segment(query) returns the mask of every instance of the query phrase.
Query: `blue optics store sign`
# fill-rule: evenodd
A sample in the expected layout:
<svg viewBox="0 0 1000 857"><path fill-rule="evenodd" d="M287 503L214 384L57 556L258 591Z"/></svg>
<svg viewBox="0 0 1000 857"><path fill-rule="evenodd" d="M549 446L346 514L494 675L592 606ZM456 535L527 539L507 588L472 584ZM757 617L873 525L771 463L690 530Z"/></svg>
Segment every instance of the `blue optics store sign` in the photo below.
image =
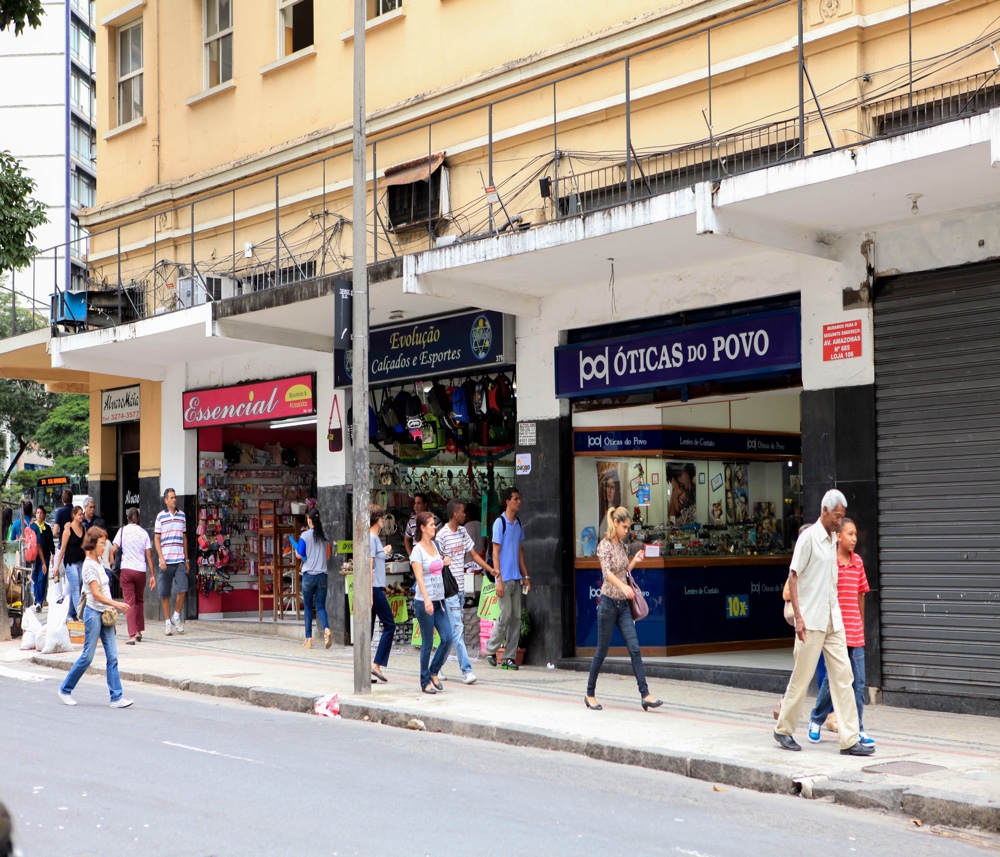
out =
<svg viewBox="0 0 1000 857"><path fill-rule="evenodd" d="M556 396L566 398L610 394L729 378L746 377L799 369L801 364L800 318L798 309L789 309L706 324L675 328L613 340L564 346L555 350Z"/></svg>
<svg viewBox="0 0 1000 857"><path fill-rule="evenodd" d="M512 330L506 329L511 319L502 313L484 310L372 330L369 337L369 382L371 386L455 374L490 371L513 364L513 353L507 353L514 341ZM349 286L336 302L337 311L334 360L335 366L335 387L344 387L352 384L351 361L351 301Z"/></svg>
<svg viewBox="0 0 1000 857"><path fill-rule="evenodd" d="M730 432L689 429L649 429L580 430L574 431L574 451L578 453L621 453L630 454L645 452L705 453L731 455L762 455L801 456L801 436L750 432Z"/></svg>

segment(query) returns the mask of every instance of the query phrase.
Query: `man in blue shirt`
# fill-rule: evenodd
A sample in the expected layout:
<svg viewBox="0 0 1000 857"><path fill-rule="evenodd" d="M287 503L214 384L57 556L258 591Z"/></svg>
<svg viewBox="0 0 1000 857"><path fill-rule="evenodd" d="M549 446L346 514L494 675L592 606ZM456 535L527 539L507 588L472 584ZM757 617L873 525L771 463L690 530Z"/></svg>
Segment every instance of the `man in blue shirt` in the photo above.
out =
<svg viewBox="0 0 1000 857"><path fill-rule="evenodd" d="M522 593L530 592L531 584L525 562L523 548L524 534L522 525L517 516L521 505L521 498L516 488L508 487L503 492L501 502L505 509L502 515L494 522L492 539L493 545L493 568L500 571L496 581L496 592L501 612L486 647L486 660L492 666L497 666L497 652L502 643L505 650L502 668L517 670L515 658L519 642Z"/></svg>

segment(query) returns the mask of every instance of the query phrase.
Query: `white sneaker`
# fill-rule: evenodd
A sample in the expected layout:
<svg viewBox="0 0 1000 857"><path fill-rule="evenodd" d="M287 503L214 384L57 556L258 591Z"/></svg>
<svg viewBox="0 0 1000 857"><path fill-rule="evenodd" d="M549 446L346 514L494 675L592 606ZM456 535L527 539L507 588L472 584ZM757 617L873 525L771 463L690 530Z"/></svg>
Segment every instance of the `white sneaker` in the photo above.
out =
<svg viewBox="0 0 1000 857"><path fill-rule="evenodd" d="M133 705L133 701L129 699L121 698L118 700L110 703L110 707L114 709L122 709L127 708Z"/></svg>
<svg viewBox="0 0 1000 857"><path fill-rule="evenodd" d="M71 694L63 692L60 690L58 694L60 700L65 704L69 706L74 706L78 703L72 698Z"/></svg>
<svg viewBox="0 0 1000 857"><path fill-rule="evenodd" d="M172 636L173 632L173 626L172 621L168 619L165 623L165 636Z"/></svg>
<svg viewBox="0 0 1000 857"><path fill-rule="evenodd" d="M473 685L477 680L475 674L470 672L470 673L463 675L463 683L467 685Z"/></svg>
<svg viewBox="0 0 1000 857"><path fill-rule="evenodd" d="M178 634L184 634L184 621L179 615L175 613L171 620Z"/></svg>

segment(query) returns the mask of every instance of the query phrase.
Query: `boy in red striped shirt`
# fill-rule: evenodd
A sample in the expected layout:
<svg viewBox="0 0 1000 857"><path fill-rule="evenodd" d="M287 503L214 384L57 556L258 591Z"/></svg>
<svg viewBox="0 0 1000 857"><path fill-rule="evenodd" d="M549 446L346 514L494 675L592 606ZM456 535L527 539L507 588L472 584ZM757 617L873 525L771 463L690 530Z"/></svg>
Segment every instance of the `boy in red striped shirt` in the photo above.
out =
<svg viewBox="0 0 1000 857"><path fill-rule="evenodd" d="M859 741L865 746L874 747L876 742L865 733L863 722L863 708L866 683L865 674L864 606L865 594L870 591L862 559L854 551L858 539L857 528L852 519L844 517L838 535L837 558L838 570L838 598L843 620L848 653L854 677L853 682L858 711L858 721L860 730ZM809 720L808 738L811 743L819 743L823 725L833 708L828 679L825 677Z"/></svg>

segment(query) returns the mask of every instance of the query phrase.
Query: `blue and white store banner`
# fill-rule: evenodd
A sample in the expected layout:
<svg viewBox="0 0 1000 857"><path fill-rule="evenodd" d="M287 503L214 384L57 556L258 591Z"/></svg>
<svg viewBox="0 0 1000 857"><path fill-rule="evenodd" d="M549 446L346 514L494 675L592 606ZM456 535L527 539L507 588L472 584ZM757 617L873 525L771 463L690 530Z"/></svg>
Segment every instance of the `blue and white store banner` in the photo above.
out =
<svg viewBox="0 0 1000 857"><path fill-rule="evenodd" d="M389 327L372 329L369 339L369 385L373 386L452 375L465 375L492 372L514 366L514 317L497 311L482 310L441 317ZM352 353L350 349L349 299L336 303L339 310L337 344L345 347L335 348L335 386L342 387L352 384Z"/></svg>
<svg viewBox="0 0 1000 857"><path fill-rule="evenodd" d="M800 312L797 308L750 315L686 327L676 327L613 339L562 346L555 350L556 396L563 398L612 395L721 379L748 378L796 370L801 367Z"/></svg>

